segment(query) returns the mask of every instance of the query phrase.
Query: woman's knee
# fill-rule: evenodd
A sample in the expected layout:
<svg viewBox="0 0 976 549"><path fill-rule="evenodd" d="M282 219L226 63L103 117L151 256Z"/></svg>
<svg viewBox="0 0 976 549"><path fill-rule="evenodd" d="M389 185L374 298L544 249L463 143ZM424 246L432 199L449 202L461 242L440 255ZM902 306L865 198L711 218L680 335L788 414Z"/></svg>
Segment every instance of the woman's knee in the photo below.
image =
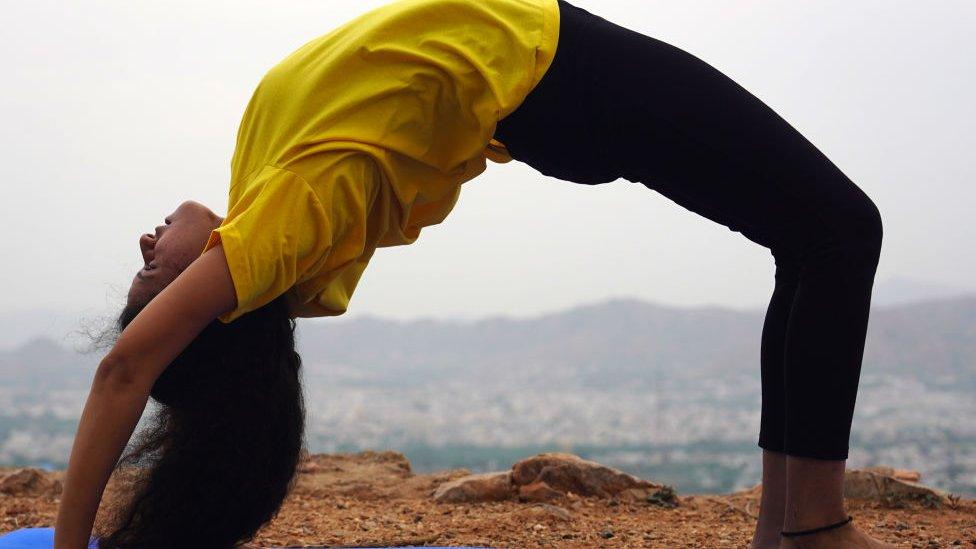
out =
<svg viewBox="0 0 976 549"><path fill-rule="evenodd" d="M843 246L850 254L853 263L873 273L879 262L884 230L881 212L875 203L863 192L858 192L855 200L850 201L843 210L842 233L841 237Z"/></svg>

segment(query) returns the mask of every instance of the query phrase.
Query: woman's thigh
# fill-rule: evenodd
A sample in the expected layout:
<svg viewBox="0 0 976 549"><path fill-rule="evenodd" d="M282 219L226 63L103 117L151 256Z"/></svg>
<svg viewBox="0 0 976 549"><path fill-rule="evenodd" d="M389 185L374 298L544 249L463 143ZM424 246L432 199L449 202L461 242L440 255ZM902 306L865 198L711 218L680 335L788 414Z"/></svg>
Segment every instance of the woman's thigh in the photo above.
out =
<svg viewBox="0 0 976 549"><path fill-rule="evenodd" d="M876 209L864 193L814 145L762 101L714 67L682 49L624 27L560 0L562 20L560 42L552 67L521 107L500 123L496 135L504 144L511 140L513 157L529 164L544 174L578 183L604 183L621 178L647 186L680 205L768 247L799 252L827 239L843 239L861 219L867 224Z"/></svg>
<svg viewBox="0 0 976 549"><path fill-rule="evenodd" d="M602 141L606 158L620 177L652 188L683 206L723 224L768 247L781 246L799 252L827 238L843 240L860 218L868 222L873 205L864 193L812 143L769 106L713 66L679 48L599 18L589 29L589 36L599 61L591 63L597 77L607 84L596 109L600 114L596 133Z"/></svg>

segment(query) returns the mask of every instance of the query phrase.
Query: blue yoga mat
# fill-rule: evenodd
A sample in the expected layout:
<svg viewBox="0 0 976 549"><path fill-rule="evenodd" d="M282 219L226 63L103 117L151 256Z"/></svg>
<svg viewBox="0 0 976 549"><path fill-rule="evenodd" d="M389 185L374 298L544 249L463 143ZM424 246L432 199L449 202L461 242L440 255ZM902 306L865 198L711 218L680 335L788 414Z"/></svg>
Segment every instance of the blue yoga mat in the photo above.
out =
<svg viewBox="0 0 976 549"><path fill-rule="evenodd" d="M27 528L11 532L5 535L0 535L0 549L52 549L54 541L54 528ZM436 548L428 546L423 548L417 547L401 547L397 549L479 549L479 548L445 547ZM97 549L97 542L93 540L89 546L89 549Z"/></svg>
<svg viewBox="0 0 976 549"><path fill-rule="evenodd" d="M0 549L38 549L42 548L49 549L53 548L54 542L54 528L27 528L14 531L0 537ZM88 549L97 549L97 543L92 541Z"/></svg>

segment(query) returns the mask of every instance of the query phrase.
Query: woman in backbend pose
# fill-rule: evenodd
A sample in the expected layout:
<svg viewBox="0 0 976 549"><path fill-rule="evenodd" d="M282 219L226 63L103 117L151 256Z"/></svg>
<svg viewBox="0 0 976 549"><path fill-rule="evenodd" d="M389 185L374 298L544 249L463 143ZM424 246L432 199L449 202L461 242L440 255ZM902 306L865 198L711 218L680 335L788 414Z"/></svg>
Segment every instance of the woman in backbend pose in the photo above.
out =
<svg viewBox="0 0 976 549"><path fill-rule="evenodd" d="M133 280L112 346L97 370L73 446L56 527L58 549L83 548L89 537L102 491L151 395L164 406L125 461L150 463L101 547L174 547L187 534L203 547L229 547L247 540L276 513L288 489L302 442L303 411L293 333L295 318L342 314L375 248L414 243L423 227L440 223L454 207L462 183L482 173L488 163L516 159L553 178L589 185L622 179L641 184L769 249L776 263L775 285L761 337L762 416L758 443L763 449L763 494L753 547L886 547L857 529L844 510L842 485L873 284L882 238L881 216L874 203L820 151L765 104L712 66L683 50L615 24L561 0L398 0L367 12L301 47L266 73L245 110L233 156L226 218L191 200L180 205L154 232L138 238L145 265Z"/></svg>

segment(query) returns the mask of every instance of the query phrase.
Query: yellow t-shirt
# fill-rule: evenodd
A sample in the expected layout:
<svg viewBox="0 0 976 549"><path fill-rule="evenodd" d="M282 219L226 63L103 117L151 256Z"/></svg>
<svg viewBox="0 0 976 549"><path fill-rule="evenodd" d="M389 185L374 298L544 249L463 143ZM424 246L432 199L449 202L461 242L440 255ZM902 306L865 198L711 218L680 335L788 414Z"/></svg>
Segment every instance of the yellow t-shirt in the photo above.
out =
<svg viewBox="0 0 976 549"><path fill-rule="evenodd" d="M299 318L343 314L365 267L377 247L412 244L422 228L442 222L457 202L461 184L484 172L487 159L500 163L512 160L502 144L492 138L498 121L514 111L542 78L555 56L559 29L558 0L396 0L361 15L299 48L270 70L259 83L243 115L232 160L228 212L222 224L211 233L203 252L222 241L238 300L237 308L219 317L226 324L292 290Z"/></svg>

